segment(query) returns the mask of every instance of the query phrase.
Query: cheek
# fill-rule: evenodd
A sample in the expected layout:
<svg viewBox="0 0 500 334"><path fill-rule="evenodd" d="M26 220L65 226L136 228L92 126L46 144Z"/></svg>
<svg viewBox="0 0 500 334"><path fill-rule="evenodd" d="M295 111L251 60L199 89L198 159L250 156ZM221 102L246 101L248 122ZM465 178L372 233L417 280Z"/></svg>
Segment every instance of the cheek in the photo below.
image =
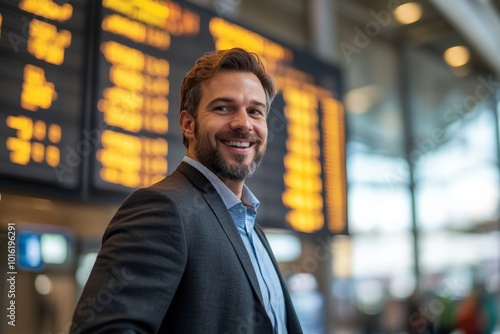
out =
<svg viewBox="0 0 500 334"><path fill-rule="evenodd" d="M265 123L263 124L258 126L257 129L259 137L261 137L262 138L264 143L267 141L268 135L268 130L267 123Z"/></svg>
<svg viewBox="0 0 500 334"><path fill-rule="evenodd" d="M217 144L217 138L219 137L219 133L222 131L219 129L220 128L207 126L207 127L204 132L204 140L206 145L209 145L215 147Z"/></svg>
<svg viewBox="0 0 500 334"><path fill-rule="evenodd" d="M198 130L201 138L206 141L208 140L213 142L213 138L217 131L215 130L213 125L209 122L204 121L206 122L200 122L198 125Z"/></svg>

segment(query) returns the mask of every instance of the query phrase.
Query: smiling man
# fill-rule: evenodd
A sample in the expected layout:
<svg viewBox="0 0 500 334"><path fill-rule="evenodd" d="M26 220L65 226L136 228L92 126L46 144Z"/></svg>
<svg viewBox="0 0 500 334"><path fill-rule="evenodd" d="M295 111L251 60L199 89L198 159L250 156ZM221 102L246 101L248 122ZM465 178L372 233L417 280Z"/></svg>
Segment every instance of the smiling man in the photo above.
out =
<svg viewBox="0 0 500 334"><path fill-rule="evenodd" d="M183 134L183 142L187 149L183 161L172 174L156 184L136 191L125 200L111 221L103 238L103 244L89 279L75 310L71 333L138 333L227 334L248 333L261 334L302 333L286 286L262 229L255 223L259 202L245 184L245 180L255 172L265 154L267 141L267 118L276 90L272 77L268 74L257 56L242 49L235 49L212 52L201 57L187 74L181 86L181 101L180 124ZM120 290L111 287L116 280L120 281Z"/></svg>

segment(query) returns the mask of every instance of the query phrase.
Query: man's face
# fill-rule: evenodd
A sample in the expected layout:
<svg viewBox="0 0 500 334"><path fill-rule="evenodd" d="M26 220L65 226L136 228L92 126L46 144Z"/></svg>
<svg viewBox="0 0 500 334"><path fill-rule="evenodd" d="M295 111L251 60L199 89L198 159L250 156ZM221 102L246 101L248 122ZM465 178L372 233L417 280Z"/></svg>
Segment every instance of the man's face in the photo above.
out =
<svg viewBox="0 0 500 334"><path fill-rule="evenodd" d="M259 80L252 72L222 71L202 84L201 90L202 94L194 127L194 138L190 143L189 148L198 160L223 179L234 180L243 180L252 175L260 163L265 153L267 143L266 98L265 92Z"/></svg>

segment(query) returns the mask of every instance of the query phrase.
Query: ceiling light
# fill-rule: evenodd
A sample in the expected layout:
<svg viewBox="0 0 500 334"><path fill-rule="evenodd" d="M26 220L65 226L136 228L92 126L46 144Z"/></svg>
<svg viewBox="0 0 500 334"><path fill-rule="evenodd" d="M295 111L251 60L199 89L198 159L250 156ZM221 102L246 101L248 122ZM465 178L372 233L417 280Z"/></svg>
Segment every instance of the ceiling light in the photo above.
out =
<svg viewBox="0 0 500 334"><path fill-rule="evenodd" d="M470 53L468 49L464 46L455 46L447 49L444 53L444 58L445 60L450 66L455 67L459 67L464 65L467 64L470 59Z"/></svg>
<svg viewBox="0 0 500 334"><path fill-rule="evenodd" d="M396 20L402 24L410 24L415 22L419 20L422 16L422 8L420 4L413 2L409 2L400 5L393 10Z"/></svg>

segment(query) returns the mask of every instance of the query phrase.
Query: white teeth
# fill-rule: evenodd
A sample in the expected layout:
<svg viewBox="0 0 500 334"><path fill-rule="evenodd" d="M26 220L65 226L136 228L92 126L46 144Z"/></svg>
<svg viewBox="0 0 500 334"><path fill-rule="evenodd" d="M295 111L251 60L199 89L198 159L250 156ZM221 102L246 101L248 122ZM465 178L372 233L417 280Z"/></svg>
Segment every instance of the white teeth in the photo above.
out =
<svg viewBox="0 0 500 334"><path fill-rule="evenodd" d="M232 146L246 148L250 146L250 143L248 142L232 141L229 141L225 142L225 145L230 146Z"/></svg>

